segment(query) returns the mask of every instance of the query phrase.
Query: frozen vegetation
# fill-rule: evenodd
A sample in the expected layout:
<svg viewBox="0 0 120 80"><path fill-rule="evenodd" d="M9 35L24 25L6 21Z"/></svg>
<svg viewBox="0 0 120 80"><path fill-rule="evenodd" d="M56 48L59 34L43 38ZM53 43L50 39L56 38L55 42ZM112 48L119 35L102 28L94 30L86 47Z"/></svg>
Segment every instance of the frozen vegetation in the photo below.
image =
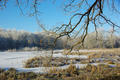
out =
<svg viewBox="0 0 120 80"><path fill-rule="evenodd" d="M0 52L0 58L1 56L0 61L0 68L5 68L6 69L10 68L14 68L19 71L32 72L30 71L35 72L45 72L46 69L51 69L54 67L44 67L30 68L24 68L25 61L27 61L27 60L36 56L50 56L51 52L52 51L38 51L40 52L36 51L31 51L33 52ZM89 57L86 55L78 55L80 56L76 55L67 55L67 56L62 54L60 50L56 50L55 53L54 55L53 53L53 57L59 57L60 59L60 57L75 58L87 59ZM80 68L86 66L86 64L75 64L77 68L78 67ZM64 69L68 67L70 65L66 65L61 67L55 67L59 69L60 68Z"/></svg>
<svg viewBox="0 0 120 80"><path fill-rule="evenodd" d="M14 68L19 71L22 72L31 72L44 73L50 70L51 69L55 69L53 68L60 69L65 69L69 67L70 65L71 64L67 65L67 64L62 66L54 67L42 67L44 66L39 67L27 68L24 67L25 63L27 60L35 57L43 56L45 56L43 57L48 56L46 57L51 56L51 51L49 49L48 51L42 50L44 51L39 51L23 52L0 52L0 68L8 69L10 68ZM80 61L74 63L74 66L75 64L76 68L80 68L79 69L84 67L87 66L88 63L82 63L82 61L88 61L88 58L90 58L89 56L92 56L89 64L95 65L102 64L106 64L108 63L104 61L109 61L109 60L113 62L118 62L119 64L119 60L116 60L120 58L119 55L112 54L114 55L109 54L106 58L106 55L101 54L102 56L100 57L96 57L95 54L93 55L94 54L78 55L66 55L62 53L64 51L62 50L54 50L54 55L53 53L52 57L56 58L60 58L64 57L62 58L76 59L80 59ZM97 52L101 52L98 50L80 50L79 52L91 52L93 51L93 53ZM108 64L112 67L115 67L114 63L112 63ZM115 57L115 58L110 58L112 57ZM117 57L119 57L119 58L116 58ZM75 52L74 50L73 52ZM93 57L95 58L92 58Z"/></svg>

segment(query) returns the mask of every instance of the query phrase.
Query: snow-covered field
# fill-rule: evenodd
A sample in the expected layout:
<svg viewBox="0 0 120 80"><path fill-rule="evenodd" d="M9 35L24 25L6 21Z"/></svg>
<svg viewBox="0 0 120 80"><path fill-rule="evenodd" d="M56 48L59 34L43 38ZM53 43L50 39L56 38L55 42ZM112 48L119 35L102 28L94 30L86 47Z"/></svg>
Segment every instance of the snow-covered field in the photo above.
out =
<svg viewBox="0 0 120 80"><path fill-rule="evenodd" d="M52 51L48 51L42 50L43 51L38 51L22 52L0 52L0 68L8 69L11 68L15 68L17 70L21 72L32 72L30 71L38 73L41 72L39 73L44 73L50 70L51 69L55 69L53 68L60 69L65 69L69 67L71 65L67 65L56 67L42 67L28 68L24 68L25 63L27 60L32 58L36 56L38 57L41 56L51 56L51 55L52 53ZM108 54L106 55L110 57L105 57L105 55L104 55L99 58L95 58L91 59L92 63L89 64L97 65L102 63L103 64L107 64L103 62L106 61L104 60L111 61L117 63L119 63L120 59L120 56L112 54ZM59 58L63 57L72 58L78 58L84 60L82 61L88 60L89 57L87 57L91 54L81 55L66 55L62 53L64 51L62 50L54 50L54 54L52 56L55 57ZM83 65L81 62L78 62L74 64L77 68L82 68L86 66L88 65L84 63ZM96 52L96 50L79 50L79 52ZM113 67L116 65L109 64ZM99 49L98 52L100 51ZM110 58L113 57L115 58ZM95 63L98 62L100 63ZM75 52L74 50L73 52Z"/></svg>
<svg viewBox="0 0 120 80"><path fill-rule="evenodd" d="M24 68L25 61L27 61L27 60L36 56L51 56L51 51L38 51L40 52L36 51L31 51L33 52L0 52L0 68L8 69L9 68L14 68L19 71L22 72L20 71L28 72L32 72L30 71L35 72L39 72L43 73L41 72L46 72L48 70L54 68L52 67L44 67L30 68ZM67 55L67 56L62 54L62 50L55 50L53 56L54 57L63 57L72 58L76 58L87 59L88 57L89 56L83 55ZM78 68L84 67L87 65L85 64L73 64ZM68 67L70 65L67 65L60 67L55 67L59 69L60 68L60 69L64 69Z"/></svg>

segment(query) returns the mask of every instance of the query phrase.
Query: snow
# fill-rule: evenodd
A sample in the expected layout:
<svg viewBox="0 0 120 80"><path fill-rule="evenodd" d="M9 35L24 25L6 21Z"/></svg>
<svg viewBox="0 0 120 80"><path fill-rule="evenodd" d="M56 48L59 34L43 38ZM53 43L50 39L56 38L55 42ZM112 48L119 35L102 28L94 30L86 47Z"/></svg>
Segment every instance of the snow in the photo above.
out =
<svg viewBox="0 0 120 80"><path fill-rule="evenodd" d="M0 67L2 68L6 67L11 68L9 67L18 68L22 68L24 64L24 60L25 62L26 60L35 56L32 52L0 52Z"/></svg>
<svg viewBox="0 0 120 80"><path fill-rule="evenodd" d="M90 64L96 66L100 64L108 65L110 67L115 67L117 66L113 64L101 63L92 63Z"/></svg>
<svg viewBox="0 0 120 80"><path fill-rule="evenodd" d="M65 69L69 67L71 65L67 65L60 67L44 67L30 68L24 68L25 61L26 61L31 58L37 56L49 56L51 55L51 51L32 51L30 52L0 52L0 68L2 68L6 69L6 70L10 68L14 68L20 72L29 72L44 73L46 72L50 69L54 69L52 68L61 69ZM75 58L80 58L85 59L89 57L85 55L64 55L62 54L62 50L57 50L56 50L54 55L53 53L53 57L60 57ZM86 64L74 64L77 68L81 68L86 66Z"/></svg>
<svg viewBox="0 0 120 80"><path fill-rule="evenodd" d="M53 57L63 57L72 58L76 58L87 59L89 57L85 55L64 55L61 53L57 53L59 54L53 54Z"/></svg>
<svg viewBox="0 0 120 80"><path fill-rule="evenodd" d="M42 73L46 73L50 70L57 69L66 69L71 65L64 65L66 66L58 67L44 67L30 68L16 68L17 71L22 72L29 72ZM79 68L83 68L87 66L87 64L73 64L77 67L75 68L81 69ZM7 67L7 69L8 69L8 68Z"/></svg>
<svg viewBox="0 0 120 80"><path fill-rule="evenodd" d="M86 67L88 65L86 64L75 64L76 68L80 69Z"/></svg>
<svg viewBox="0 0 120 80"><path fill-rule="evenodd" d="M24 68L25 61L26 61L31 58L36 56L40 57L38 56L51 56L51 55L54 57L61 57L74 58L87 59L88 57L88 55L66 55L62 54L63 50L55 50L53 55L52 55L52 51L48 50L50 51L41 50L43 51L38 51L22 52L0 52L0 68L4 68L6 70L10 68L15 68L17 71L22 72L29 72L42 73L46 73L51 69L65 69L69 67L71 65L66 65L59 67L44 67L28 68ZM86 66L89 64L84 64L77 63L73 65L77 66L75 67L80 69L81 68L87 67ZM95 61L102 61L107 59L105 58L95 58L91 60ZM99 64L108 64L106 63L90 63L93 65L97 66ZM109 66L114 67L115 67L115 65L109 64ZM85 52L88 50L78 50L82 52L85 51Z"/></svg>
<svg viewBox="0 0 120 80"><path fill-rule="evenodd" d="M57 69L66 69L71 65L64 65L66 66L58 67L44 67L30 68L16 68L17 71L22 72L29 72L42 73L46 73L50 70ZM76 68L80 69L86 67L88 65L86 64L75 64L73 65L77 67Z"/></svg>

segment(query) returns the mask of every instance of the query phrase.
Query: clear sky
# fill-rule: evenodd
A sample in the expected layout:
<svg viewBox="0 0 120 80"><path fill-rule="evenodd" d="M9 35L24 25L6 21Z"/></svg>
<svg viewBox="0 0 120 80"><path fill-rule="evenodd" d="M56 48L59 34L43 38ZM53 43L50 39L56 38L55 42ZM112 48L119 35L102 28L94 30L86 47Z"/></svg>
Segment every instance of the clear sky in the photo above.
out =
<svg viewBox="0 0 120 80"><path fill-rule="evenodd" d="M10 0L7 5L7 7L2 10L0 10L0 28L9 29L24 30L32 32L41 31L41 29L36 22L35 18L33 17L25 16L21 15L19 8L17 7L16 6L15 2L11 2L14 0ZM42 2L40 6L40 12L41 10L40 18L40 22L44 24L47 29L51 29L51 27L64 23L67 23L70 17L70 14L66 14L63 10L61 2L63 0L57 0L55 4L51 3L53 2L49 0L45 0L47 1ZM112 19L117 23L119 23L120 19L120 16L117 15L117 16L113 13L108 13L106 14L110 15L111 18L116 17L118 18Z"/></svg>
<svg viewBox="0 0 120 80"><path fill-rule="evenodd" d="M36 22L36 21L35 17L31 17L22 15L18 7L16 7L15 1L14 4L11 0L11 2L9 1L7 5L7 7L0 11L0 28L9 29L24 30L26 30L32 32L40 31L41 29ZM51 29L49 28L52 27L58 24L60 24L66 21L68 20L66 19L70 19L66 16L65 15L65 14L61 6L62 5L58 3L54 4L50 1L48 0L46 1L42 3L41 2L40 11L41 11L40 18L40 22L44 24L47 28L47 29Z"/></svg>

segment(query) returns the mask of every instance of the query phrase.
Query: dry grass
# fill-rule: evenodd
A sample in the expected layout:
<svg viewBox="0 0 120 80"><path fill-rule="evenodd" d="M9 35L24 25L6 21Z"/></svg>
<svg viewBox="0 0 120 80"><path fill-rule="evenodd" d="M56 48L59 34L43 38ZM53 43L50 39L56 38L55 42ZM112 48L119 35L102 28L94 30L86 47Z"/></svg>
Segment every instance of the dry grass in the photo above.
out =
<svg viewBox="0 0 120 80"><path fill-rule="evenodd" d="M6 71L7 70L0 69L0 80L32 80L37 77L37 74L36 74L32 72L25 73L23 72L17 72L15 69L11 68L10 69ZM2 71L2 72L1 73L1 71Z"/></svg>
<svg viewBox="0 0 120 80"><path fill-rule="evenodd" d="M61 66L67 64L71 64L67 69L55 69L57 68L52 69L47 73L43 74L39 74L31 72L27 73L29 72L23 73L25 72L18 72L14 69L10 69L6 71L2 69L0 69L0 80L120 80L120 63L117 63L110 60L106 60L102 61L105 62L109 64L113 64L117 66L115 67L110 67L109 65L101 64L96 66L92 65L88 65L87 67L80 69L78 69L70 63L74 63L76 61L83 63L89 63L89 60L84 60L78 59L72 58L74 59L62 58L51 58L51 62L50 59L50 57L45 57L39 56L41 57L35 57L26 61L25 66L26 67L33 67L48 66L46 67L55 66ZM105 50L97 52L98 53L84 53L87 54L92 54L89 57L89 59L98 58L103 58L116 59L116 60L120 61L119 57L120 57L120 50L118 49L114 49L110 50L106 49ZM82 53L71 53L72 55L77 54L84 54ZM118 58L118 60L116 56L119 56ZM71 59L73 62L70 62Z"/></svg>
<svg viewBox="0 0 120 80"><path fill-rule="evenodd" d="M104 65L102 64L97 66L91 65L89 65L85 68L81 69L77 69L75 66L71 65L66 69L59 69L61 70L54 69L53 71L53 69L49 72L44 74L40 74L31 72L18 72L14 69L10 69L6 71L2 69L0 69L0 80L120 80L120 67L111 67L108 65Z"/></svg>
<svg viewBox="0 0 120 80"><path fill-rule="evenodd" d="M116 66L119 67L120 67L120 63L116 63Z"/></svg>
<svg viewBox="0 0 120 80"><path fill-rule="evenodd" d="M95 48L97 49L86 49L89 51L81 51L83 52L78 51L72 52L74 51L69 52L69 50L64 50L63 54L68 55L84 55L91 54L95 54L98 53L96 54L101 53L110 54L108 53L120 54L120 48L114 48L110 49L102 48L104 49L100 48L102 49Z"/></svg>
<svg viewBox="0 0 120 80"><path fill-rule="evenodd" d="M92 65L88 65L86 68L82 69L81 70L76 68L76 67L71 65L68 69L60 70L58 70L50 72L50 73L54 73L54 74L58 75L58 79L61 78L63 79L61 80L110 80L108 79L113 80L114 80L114 77L117 77L115 76L119 77L119 79L115 79L115 80L120 80L120 72L120 68L116 67L117 68L112 68L107 65L100 65L96 66Z"/></svg>
<svg viewBox="0 0 120 80"><path fill-rule="evenodd" d="M52 58L47 56L45 57L40 56L38 57L34 57L30 59L29 59L25 62L25 66L23 67L28 68L41 67L57 67L67 65L72 63L73 64L78 63L76 62L80 62L81 59L77 58L72 58L68 59L70 58L66 58L60 57L62 58L56 57L54 58L53 56Z"/></svg>
<svg viewBox="0 0 120 80"><path fill-rule="evenodd" d="M49 59L51 58L46 56L46 57L39 56L41 57L34 57L30 59L29 59L25 62L25 66L23 67L28 68L41 67L45 66L43 67L49 67L50 66L49 61L50 63Z"/></svg>
<svg viewBox="0 0 120 80"><path fill-rule="evenodd" d="M94 49L87 49L90 50L103 51L111 51L116 50L114 51L118 50L119 52L120 48L92 48Z"/></svg>
<svg viewBox="0 0 120 80"><path fill-rule="evenodd" d="M100 50L99 52L95 52L94 54L89 55L89 60L94 59L100 59L98 58L106 59L102 61L109 64L112 64L117 63L113 61L116 60L119 62L120 60L120 48L116 49L110 49ZM99 62L99 61L98 60L98 62Z"/></svg>
<svg viewBox="0 0 120 80"><path fill-rule="evenodd" d="M93 54L95 52L65 52L62 54L69 55L82 55Z"/></svg>
<svg viewBox="0 0 120 80"><path fill-rule="evenodd" d="M109 61L106 63L111 64L116 64L112 61Z"/></svg>
<svg viewBox="0 0 120 80"><path fill-rule="evenodd" d="M84 59L84 60L77 58L71 58L73 59L65 58L60 57L62 58L52 58L45 56L47 57L41 57L43 56L37 57L35 57L31 59L29 59L25 62L25 66L26 68L37 67L49 67L53 66L56 67L61 66L72 63L73 64L77 63L78 62L85 64L92 63L90 62L95 63L99 63L102 61L100 60L93 60L96 59L100 59L98 58L102 59L100 58L105 59L101 62L111 64L116 64L116 62L112 61L112 59L116 59L119 63L120 59L120 50L118 49L105 49L101 50L101 49L97 52L72 52L68 54L73 55L77 54L78 56L78 54L81 55L86 54L90 54L88 58L89 59Z"/></svg>
<svg viewBox="0 0 120 80"><path fill-rule="evenodd" d="M116 62L113 61L111 60L114 60L114 59L117 60L119 62L120 61L120 48L117 49L115 48L115 49L103 49L103 50L102 49L97 49L96 51L95 50L93 52L91 51L90 52L87 52L85 51L85 52L71 52L71 53L69 53L67 55L88 55L88 59L87 60L81 60L80 62L84 64L93 62L92 63L100 63L101 62L101 60L94 60L94 59L103 59L103 61L102 61L103 63L108 63L108 64L115 64ZM66 53L65 54L66 54Z"/></svg>

